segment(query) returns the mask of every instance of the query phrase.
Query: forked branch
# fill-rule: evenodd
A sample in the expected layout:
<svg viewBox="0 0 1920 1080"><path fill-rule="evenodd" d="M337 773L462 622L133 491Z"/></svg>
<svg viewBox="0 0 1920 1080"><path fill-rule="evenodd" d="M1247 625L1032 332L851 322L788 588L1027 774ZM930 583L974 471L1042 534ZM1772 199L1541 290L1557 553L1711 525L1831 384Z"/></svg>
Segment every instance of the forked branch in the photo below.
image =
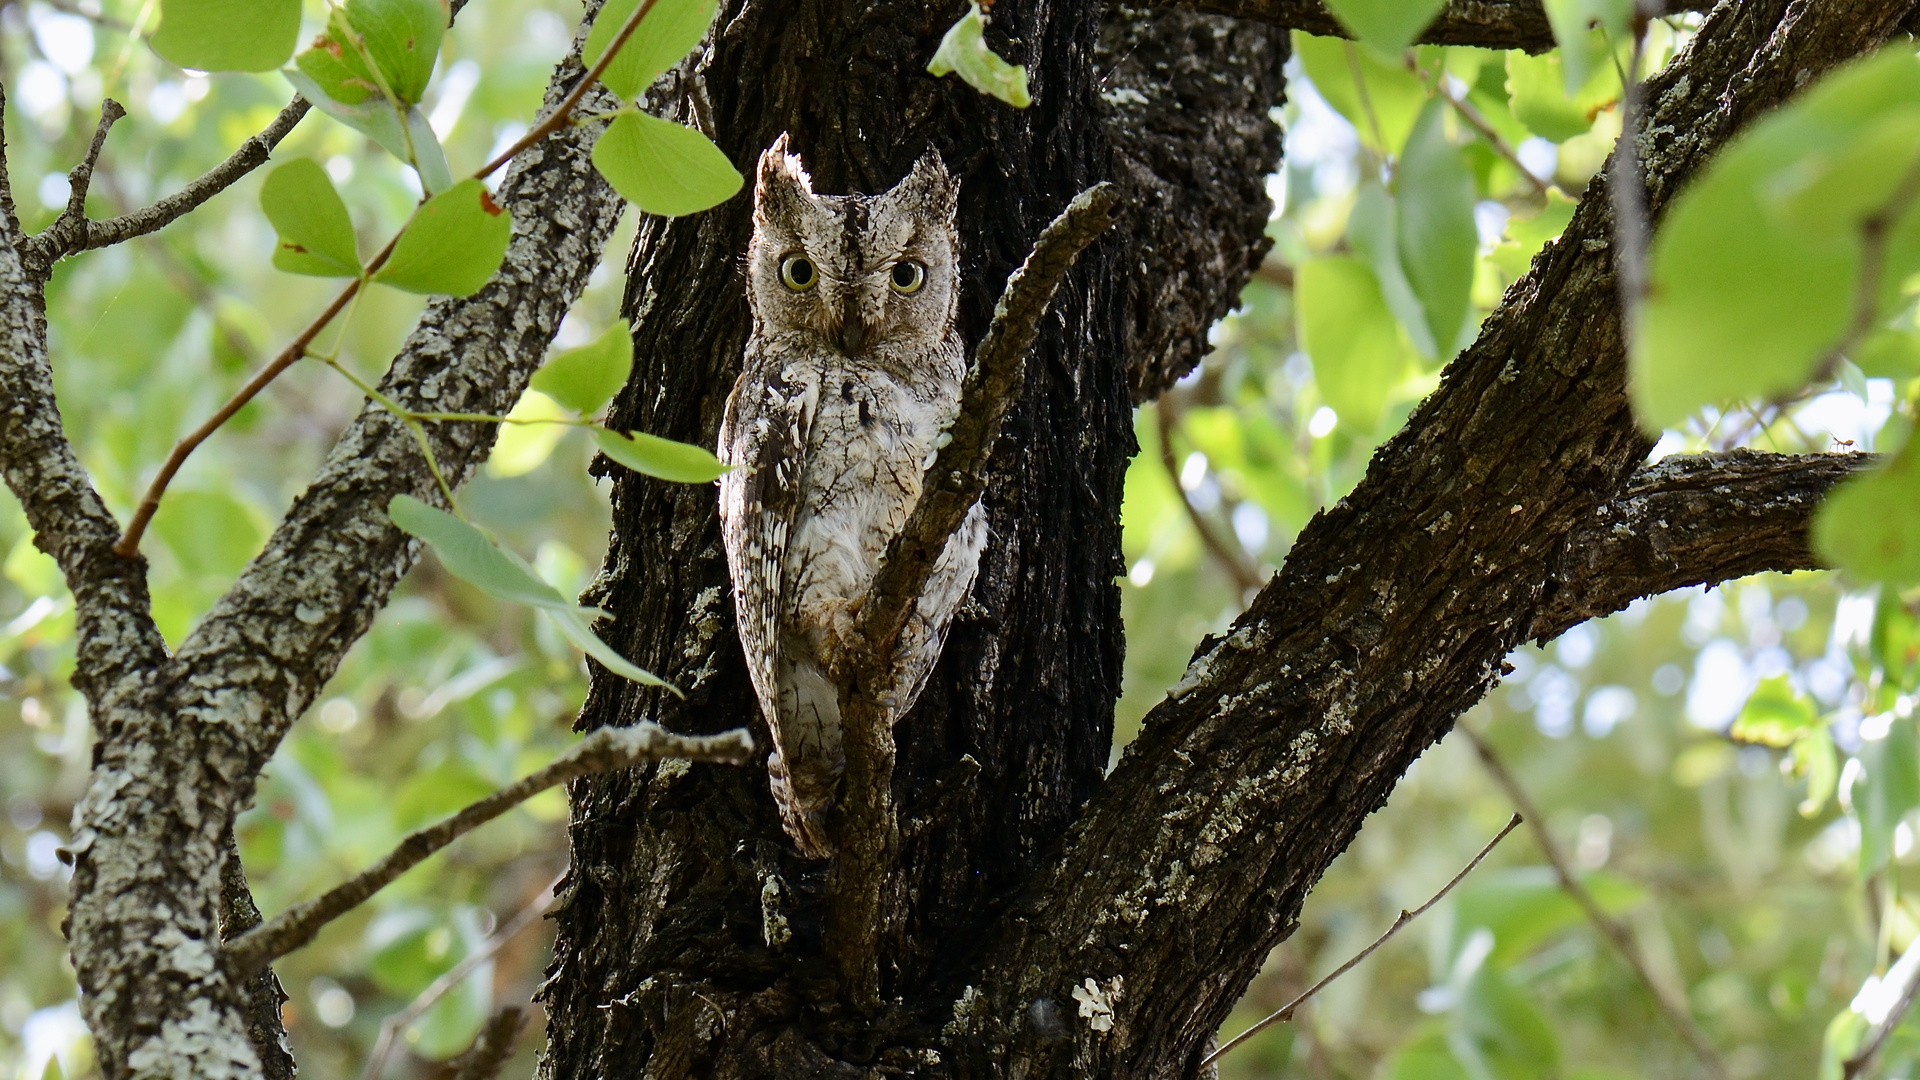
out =
<svg viewBox="0 0 1920 1080"><path fill-rule="evenodd" d="M222 951L229 969L237 977L247 977L275 959L310 942L324 925L358 906L388 884L465 833L552 786L589 774L670 758L743 765L750 759L754 744L744 728L707 736L679 735L646 721L630 727L600 729L544 768L464 808L443 821L408 835L394 850L359 875L315 899L294 906L263 925L229 942Z"/></svg>

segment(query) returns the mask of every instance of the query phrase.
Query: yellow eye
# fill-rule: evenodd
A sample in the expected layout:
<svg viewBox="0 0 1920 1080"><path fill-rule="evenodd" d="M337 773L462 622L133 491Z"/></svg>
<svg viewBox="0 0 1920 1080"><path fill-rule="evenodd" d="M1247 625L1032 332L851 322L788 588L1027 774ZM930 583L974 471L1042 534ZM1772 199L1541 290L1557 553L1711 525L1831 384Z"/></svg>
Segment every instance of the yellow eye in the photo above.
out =
<svg viewBox="0 0 1920 1080"><path fill-rule="evenodd" d="M804 291L812 287L818 280L818 274L813 264L803 255L793 254L783 258L780 265L780 276L783 283L789 288L795 291Z"/></svg>
<svg viewBox="0 0 1920 1080"><path fill-rule="evenodd" d="M924 284L926 276L925 268L919 263L909 260L902 260L894 265L890 275L890 282L893 289L903 295L909 295L918 291Z"/></svg>

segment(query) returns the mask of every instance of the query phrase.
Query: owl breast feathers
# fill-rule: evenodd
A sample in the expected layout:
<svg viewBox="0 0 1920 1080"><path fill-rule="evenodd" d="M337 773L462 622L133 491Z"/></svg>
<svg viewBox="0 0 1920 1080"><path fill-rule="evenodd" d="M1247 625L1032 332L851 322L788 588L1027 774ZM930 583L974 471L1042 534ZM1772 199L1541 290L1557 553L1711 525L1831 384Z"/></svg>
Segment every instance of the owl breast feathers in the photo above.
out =
<svg viewBox="0 0 1920 1080"><path fill-rule="evenodd" d="M896 187L880 195L818 196L784 135L760 158L747 271L753 330L719 435L719 456L735 468L720 481L720 513L746 663L775 747L768 761L771 787L787 831L805 856L824 859L834 850L825 823L843 766L840 696L822 661L850 630L853 610L868 589L888 542L901 530L917 501L939 436L958 410L966 353L954 324L957 296L956 186L936 154L929 152ZM977 503L938 561L892 655L893 693L885 723L894 723L912 706L940 653L950 620L972 584L987 529Z"/></svg>

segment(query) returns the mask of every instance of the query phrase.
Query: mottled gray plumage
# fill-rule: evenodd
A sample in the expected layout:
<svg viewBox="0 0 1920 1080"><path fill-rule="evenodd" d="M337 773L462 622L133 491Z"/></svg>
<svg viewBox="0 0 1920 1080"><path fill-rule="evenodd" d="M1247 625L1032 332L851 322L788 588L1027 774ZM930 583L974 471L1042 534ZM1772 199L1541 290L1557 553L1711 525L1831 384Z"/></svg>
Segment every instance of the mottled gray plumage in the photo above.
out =
<svg viewBox="0 0 1920 1080"><path fill-rule="evenodd" d="M928 153L896 187L881 195L818 196L783 135L760 159L746 277L754 327L720 433L718 454L735 469L721 480L720 511L744 652L775 747L769 758L770 782L787 831L805 856L824 859L834 848L824 823L844 764L838 691L820 660L849 631L853 607L864 596L888 541L900 531L918 498L939 437L957 412L966 354L954 323L958 281L958 243L954 228L956 186L936 154ZM885 722L894 723L912 706L939 654L951 619L971 585L987 530L978 504L943 553L893 652L893 703Z"/></svg>

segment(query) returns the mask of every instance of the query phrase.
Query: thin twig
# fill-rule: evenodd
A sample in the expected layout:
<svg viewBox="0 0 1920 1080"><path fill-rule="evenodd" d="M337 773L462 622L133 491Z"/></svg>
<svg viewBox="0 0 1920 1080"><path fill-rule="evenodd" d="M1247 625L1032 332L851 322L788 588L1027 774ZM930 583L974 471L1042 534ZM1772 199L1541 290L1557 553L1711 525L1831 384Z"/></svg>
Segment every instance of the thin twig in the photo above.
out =
<svg viewBox="0 0 1920 1080"><path fill-rule="evenodd" d="M565 124L577 104L594 85L658 0L643 0L622 25L604 53L548 117L536 125L517 141L473 175L482 180L505 165L521 152L546 138Z"/></svg>
<svg viewBox="0 0 1920 1080"><path fill-rule="evenodd" d="M53 262L78 252L109 246L156 231L192 211L266 162L279 143L308 112L310 105L298 95L264 128L241 144L226 160L188 184L185 188L146 207L102 221L86 222L84 230L57 236L50 230L27 242L37 265L50 266Z"/></svg>
<svg viewBox="0 0 1920 1080"><path fill-rule="evenodd" d="M357 876L317 898L297 905L224 946L223 953L230 971L243 978L275 959L308 943L329 922L353 909L398 877L462 835L550 787L584 775L670 758L744 765L751 757L753 744L745 728L707 736L679 735L648 721L628 727L598 729L546 767L470 805L438 823L410 834L390 853Z"/></svg>
<svg viewBox="0 0 1920 1080"><path fill-rule="evenodd" d="M39 234L28 240L23 251L36 274L44 275L50 260L44 263L38 260L43 248L49 247L64 248L80 242L87 233L85 204L92 178L108 134L113 124L126 115L125 108L112 98L105 98L102 103L96 130L84 157L68 174L70 190L66 207L53 223Z"/></svg>
<svg viewBox="0 0 1920 1080"><path fill-rule="evenodd" d="M1444 886L1428 900L1412 911L1403 910L1388 929L1364 949L1304 991L1283 1007L1259 1021L1210 1053L1199 1064L1204 1069L1225 1053L1266 1028L1290 1019L1298 1007L1319 991L1364 960L1383 945L1399 931L1435 905L1469 875L1508 834L1522 823L1522 815L1516 812L1500 831Z"/></svg>
<svg viewBox="0 0 1920 1080"><path fill-rule="evenodd" d="M563 872L489 939L428 985L406 1008L386 1018L381 1024L376 1042L359 1080L378 1080L384 1069L396 1036L426 1012L446 994L499 952L507 943L547 911L553 902L557 889L567 875ZM520 1025L517 1015L505 1033L503 1058L510 1052ZM497 1015L475 1043L475 1050L482 1049L489 1032L504 1021Z"/></svg>
<svg viewBox="0 0 1920 1080"><path fill-rule="evenodd" d="M1237 541L1230 545L1193 503L1182 482L1180 465L1176 461L1172 447L1172 439L1174 423L1168 397L1164 395L1155 405L1161 461L1175 492L1204 545L1235 581L1242 595L1260 588L1263 584L1258 571Z"/></svg>
<svg viewBox="0 0 1920 1080"><path fill-rule="evenodd" d="M1843 1063L1842 1080L1855 1080L1869 1068L1893 1032L1897 1028L1920 994L1920 973L1910 979L1899 1001L1884 1019L1874 1037L1868 1044ZM1883 923L1892 923L1890 918Z"/></svg>
<svg viewBox="0 0 1920 1080"><path fill-rule="evenodd" d="M522 1006L509 1006L499 1010L478 1035L470 1049L451 1063L455 1069L453 1080L495 1080L511 1056L528 1019Z"/></svg>
<svg viewBox="0 0 1920 1080"><path fill-rule="evenodd" d="M1645 187L1638 156L1638 132L1642 108L1643 90L1639 76L1645 46L1647 18L1637 3L1633 19L1633 45L1627 70L1622 73L1622 124L1607 184L1614 218L1613 261L1620 300L1620 322L1623 341L1630 347L1636 330L1638 308L1646 294L1645 258L1649 232Z"/></svg>
<svg viewBox="0 0 1920 1080"><path fill-rule="evenodd" d="M1513 166L1542 199L1556 186L1533 172L1522 162L1517 152L1474 105L1463 97L1455 94L1447 84L1447 75L1442 71L1435 80L1435 92L1451 106L1466 123L1473 128L1499 156Z"/></svg>
<svg viewBox="0 0 1920 1080"><path fill-rule="evenodd" d="M1457 728L1471 742L1490 775L1531 824L1538 843L1552 867L1560 887L1574 899L1589 920L1630 965L1649 990L1661 1014L1689 1046L1711 1076L1723 1080L1729 1075L1719 1053L1689 1017L1683 1002L1673 1000L1646 965L1628 928L1607 913L1573 874L1563 854L1549 832L1539 808L1491 746L1480 734L1463 725Z"/></svg>

